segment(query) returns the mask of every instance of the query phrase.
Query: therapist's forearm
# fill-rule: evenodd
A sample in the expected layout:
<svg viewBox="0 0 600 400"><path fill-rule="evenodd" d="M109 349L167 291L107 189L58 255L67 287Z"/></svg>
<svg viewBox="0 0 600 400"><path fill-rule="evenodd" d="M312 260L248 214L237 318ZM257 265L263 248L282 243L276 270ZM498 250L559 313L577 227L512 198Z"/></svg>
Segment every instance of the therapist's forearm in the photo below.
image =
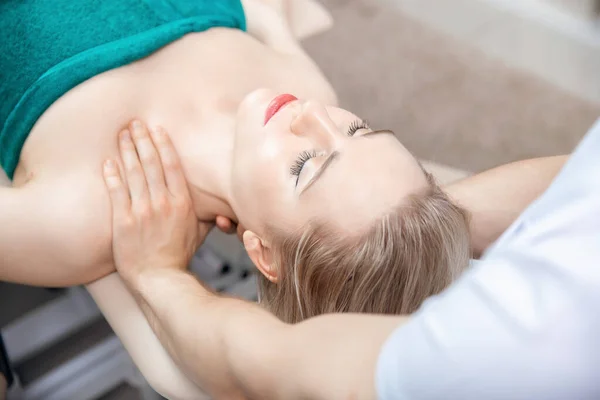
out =
<svg viewBox="0 0 600 400"><path fill-rule="evenodd" d="M471 226L472 246L475 257L479 257L516 219L533 201L545 191L567 160L569 156L557 156L532 159L515 162L498 167L448 185L444 189L451 197L471 213Z"/></svg>
<svg viewBox="0 0 600 400"><path fill-rule="evenodd" d="M330 315L314 318L293 326L284 324L257 305L246 301L218 296L201 287L195 278L181 271L167 270L152 270L144 273L132 286L149 317L153 319L153 328L172 356L198 384L215 398L236 399L252 398L289 400L310 398L327 400L353 398L368 399L375 398L374 371L380 347L392 331L407 318L394 316Z"/></svg>
<svg viewBox="0 0 600 400"><path fill-rule="evenodd" d="M177 363L181 365L189 377L215 398L239 399L248 390L241 385L231 385L217 382L223 377L231 377L239 363L235 359L235 351L226 335L233 315L229 309L231 302L239 302L242 307L247 304L239 300L221 298L200 285L196 278L182 271L166 269L154 269L145 272L129 282L136 295L156 334ZM276 325L275 329L284 328L284 324L278 324L268 318L259 318L260 325L250 327L259 331ZM259 346L269 350L269 343L252 343L251 351ZM258 374L261 366L268 367L268 363L261 363L253 366ZM239 336L242 341L249 332L240 331ZM258 339L265 336L259 334Z"/></svg>

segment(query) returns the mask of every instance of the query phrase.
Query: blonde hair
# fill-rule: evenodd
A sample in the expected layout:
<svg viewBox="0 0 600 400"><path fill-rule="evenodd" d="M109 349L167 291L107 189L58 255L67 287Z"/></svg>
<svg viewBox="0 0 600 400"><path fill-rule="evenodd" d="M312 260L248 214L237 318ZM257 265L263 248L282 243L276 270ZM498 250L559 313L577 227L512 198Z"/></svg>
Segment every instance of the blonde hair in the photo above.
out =
<svg viewBox="0 0 600 400"><path fill-rule="evenodd" d="M321 314L336 312L357 312L387 314L405 314L414 312L426 298L443 290L467 267L470 257L469 219L467 212L452 202L436 183L431 175L426 173L429 184L425 191L410 196L401 206L374 222L367 231L350 237L341 235L324 224L311 223L298 235L275 235L274 248L274 262L279 274L278 283L274 284L261 276L259 280L259 302L284 322L293 323Z"/></svg>

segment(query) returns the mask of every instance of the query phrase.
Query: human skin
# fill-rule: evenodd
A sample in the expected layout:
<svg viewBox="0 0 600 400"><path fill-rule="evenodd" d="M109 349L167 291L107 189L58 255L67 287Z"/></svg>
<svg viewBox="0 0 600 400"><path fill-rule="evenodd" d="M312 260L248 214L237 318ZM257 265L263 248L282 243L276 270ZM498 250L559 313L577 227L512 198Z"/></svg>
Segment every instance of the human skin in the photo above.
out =
<svg viewBox="0 0 600 400"><path fill-rule="evenodd" d="M134 116L179 131L172 137L177 148L183 155L183 166L190 180L197 220L211 222L217 214L235 217L219 192L220 184L227 173L228 154L232 142L237 106L247 94L259 87L270 87L277 91L292 91L303 97L316 99L326 104L336 104L336 96L319 70L301 49L283 17L277 1L247 0L244 4L248 20L249 33L228 29L216 28L200 33L190 34L142 60L98 75L63 95L38 120L26 142L11 187L0 187L0 254L0 280L48 287L84 284L139 369L152 386L165 397L176 399L197 399L203 396L197 387L181 372L156 338L144 316L114 270L112 255L109 200L100 173L104 158L118 154L117 137L111 133L125 128Z"/></svg>
<svg viewBox="0 0 600 400"><path fill-rule="evenodd" d="M104 175L113 206L113 247L117 269L127 283L164 346L192 380L215 399L375 399L374 370L380 346L392 330L407 319L400 316L337 315L331 314L310 319L294 325L285 324L255 304L218 295L206 289L185 270L196 243L204 239L194 223L190 195L174 149L166 133L161 130L152 132L149 147L137 142L134 147L126 138L121 148L122 163L126 165L123 179L113 159L105 162Z"/></svg>
<svg viewBox="0 0 600 400"><path fill-rule="evenodd" d="M260 87L269 87L278 92L295 92L299 97L315 99L326 104L336 104L335 94L319 70L301 49L276 7L266 6L262 0L245 1L249 29L255 26L255 36L241 31L221 28L190 34L141 60L96 76L63 95L38 120L25 143L13 181L13 188L0 188L0 222L3 228L0 238L3 279L32 285L63 286L92 282L114 270L110 245L110 206L101 180L97 174L105 157L117 155L117 140L111 133L124 128L133 117L179 132L172 136L191 184L198 219L209 222L219 215L235 218L221 184L227 182L238 104L251 92Z"/></svg>
<svg viewBox="0 0 600 400"><path fill-rule="evenodd" d="M194 222L190 196L174 149L165 131L159 130L148 134L148 142L130 143L125 136L120 150L126 172L122 178L113 160L105 162L104 175L113 206L113 244L116 267L131 289L157 334L171 354L194 381L215 399L345 399L350 398L375 399L375 367L382 344L394 329L407 321L407 317L357 314L330 314L317 317L292 325L283 323L255 304L218 295L205 288L185 270L196 244L204 239ZM532 164L539 168L552 170L558 159L552 158ZM502 169L486 176L493 181L502 173ZM507 169L514 171L514 164Z"/></svg>
<svg viewBox="0 0 600 400"><path fill-rule="evenodd" d="M204 234L218 215L252 227L251 254L260 255L271 250L264 220L290 231L312 216L339 222L340 215L318 205L325 199L333 204L340 194L334 187L339 184L348 193L363 194L347 205L347 209L363 209L362 218L339 228L352 231L384 210L410 190L410 185L400 186L383 159L395 161L396 168L406 166L416 172L416 184L422 176L413 157L390 133L362 138L369 130L362 126L349 135L351 126L361 122L359 117L338 108L335 93L317 67L299 46L283 16L284 2L244 1L250 34L230 29L216 28L200 33L190 34L142 60L96 76L63 95L38 120L24 146L11 188L0 188L0 246L2 279L31 285L58 286L84 284L144 376L158 392L169 398L199 398L198 388L183 375L156 338L140 310L114 270L111 241L110 204L99 172L104 159L118 154L118 139L112 134L128 126L133 141L146 140L130 122L134 116L153 126L164 126L170 131L188 181L195 215ZM302 152L340 152L339 161L300 199L290 170ZM284 108L266 127L253 122L264 120L266 103L280 93L293 93L301 100ZM387 195L380 204L370 204L362 188L364 182L376 183ZM307 162L300 178L308 181L323 159L319 157ZM373 181L382 167L385 174ZM354 172L355 179L343 179ZM271 146L276 152L262 151ZM362 171L361 163L370 167ZM261 214L262 220L252 217Z"/></svg>
<svg viewBox="0 0 600 400"><path fill-rule="evenodd" d="M84 283L142 372L156 388L174 398L197 398L196 388L179 371L157 340L133 299L113 270L110 224L110 206L104 186L98 174L104 158L118 155L117 136L110 134L123 129L134 116L154 126L161 125L169 129L189 181L196 218L209 224L217 215L239 221L232 205L234 195L223 184L232 181L230 173L239 106L245 98L250 110L260 97L250 95L257 87L269 87L273 93L291 92L305 101L311 99L301 119L313 127L281 147L287 150L306 140L321 141L324 137L328 148L337 143L362 161L368 161L364 148L389 150L391 137L363 138L368 147L360 147L344 134L356 116L333 107L337 103L334 93L318 69L298 45L281 16L260 5L247 11L254 36L226 29L216 29L187 36L143 60L99 75L68 92L47 110L36 124L24 147L12 188L0 188L0 253L4 254L0 268L3 280L43 286L64 286ZM269 248L262 221L251 221L252 214L246 210L251 229L248 244L260 240L260 249ZM283 151L279 151L280 190L292 179ZM342 158L325 182L342 173L339 167L351 165L347 156ZM367 209L366 220L386 207L384 203ZM392 143L408 163L412 159L397 141ZM399 191L399 186L382 179L378 184ZM399 199L403 193L393 192L387 202ZM252 199L251 192L238 195L240 205L243 198ZM296 214L291 228L303 222ZM322 214L336 221L332 213L325 209ZM294 134L289 123L283 133ZM256 137L256 129L242 137ZM304 216L309 215L311 207L305 206ZM243 207L238 206L236 212L244 215ZM324 185L325 196L332 186ZM286 209L272 209L281 215ZM309 164L304 174L316 166ZM363 129L354 140L367 132ZM339 228L352 229L352 224Z"/></svg>

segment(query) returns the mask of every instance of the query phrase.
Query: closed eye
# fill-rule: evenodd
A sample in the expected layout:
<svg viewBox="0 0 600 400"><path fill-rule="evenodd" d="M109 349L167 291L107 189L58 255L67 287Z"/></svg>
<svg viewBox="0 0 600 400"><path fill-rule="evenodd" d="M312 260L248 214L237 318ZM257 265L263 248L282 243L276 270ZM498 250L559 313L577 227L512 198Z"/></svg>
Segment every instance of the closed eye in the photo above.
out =
<svg viewBox="0 0 600 400"><path fill-rule="evenodd" d="M317 157L317 153L314 149L310 151L304 151L300 154L291 167L290 170L291 175L296 177L296 186L297 186L301 171L304 166L306 162L315 157Z"/></svg>
<svg viewBox="0 0 600 400"><path fill-rule="evenodd" d="M299 186L298 185L300 175L304 166L309 160L318 156L319 155L316 150L311 150L309 151L303 151L299 155L290 168L290 174L296 177L295 187ZM356 132L362 129L370 129L367 120L359 119L352 122L349 127L347 133L348 136L354 136ZM303 192L315 182L329 164L334 160L339 153L335 151L328 159L330 162L325 162L321 167L318 172L303 190ZM376 131L371 131L364 134L363 136L374 136L378 134L390 134L395 137L394 132L387 130L380 130Z"/></svg>
<svg viewBox="0 0 600 400"><path fill-rule="evenodd" d="M352 122L349 127L347 133L348 136L353 136L358 130L363 129L370 129L368 124L366 120L360 119L359 119Z"/></svg>

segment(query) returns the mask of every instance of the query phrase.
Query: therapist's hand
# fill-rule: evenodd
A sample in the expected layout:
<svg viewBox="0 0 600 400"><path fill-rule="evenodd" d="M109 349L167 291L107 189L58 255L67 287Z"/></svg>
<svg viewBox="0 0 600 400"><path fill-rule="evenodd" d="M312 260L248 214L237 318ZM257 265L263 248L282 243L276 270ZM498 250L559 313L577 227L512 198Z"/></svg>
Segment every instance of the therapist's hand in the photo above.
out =
<svg viewBox="0 0 600 400"><path fill-rule="evenodd" d="M246 230L243 225L234 223L231 219L223 216L216 216L216 226L223 232L229 234L237 233L238 238L242 241L243 239L243 235Z"/></svg>
<svg viewBox="0 0 600 400"><path fill-rule="evenodd" d="M145 270L155 268L166 268L185 269L193 255L212 227L212 224L200 223L193 210L191 198L178 156L167 133L161 128L154 129L150 132L140 121L133 121L128 128L119 134L119 143L122 171L115 160L107 160L104 165L104 179L110 195L113 214L113 252L116 268L126 281L134 280Z"/></svg>

